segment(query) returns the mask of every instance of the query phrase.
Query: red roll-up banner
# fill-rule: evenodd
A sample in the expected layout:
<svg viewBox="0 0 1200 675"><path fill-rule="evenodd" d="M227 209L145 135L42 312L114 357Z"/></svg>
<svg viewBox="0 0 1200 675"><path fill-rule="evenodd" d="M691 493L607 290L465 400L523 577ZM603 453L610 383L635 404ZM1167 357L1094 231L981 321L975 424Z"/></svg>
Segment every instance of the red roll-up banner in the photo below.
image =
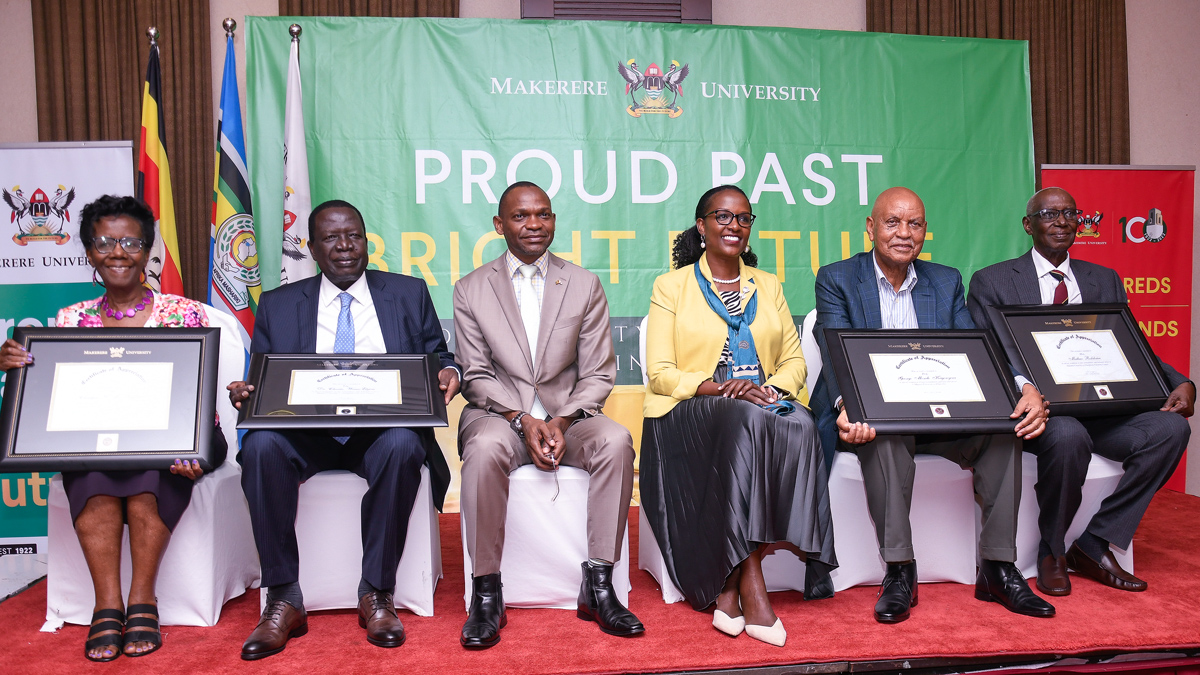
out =
<svg viewBox="0 0 1200 675"><path fill-rule="evenodd" d="M1132 311L1157 356L1187 376L1190 371L1194 193L1194 166L1133 166L1043 165L1041 176L1042 187L1060 187L1069 191L1084 214L1070 256L1116 269L1122 278ZM1166 487L1180 491L1185 491L1185 457Z"/></svg>

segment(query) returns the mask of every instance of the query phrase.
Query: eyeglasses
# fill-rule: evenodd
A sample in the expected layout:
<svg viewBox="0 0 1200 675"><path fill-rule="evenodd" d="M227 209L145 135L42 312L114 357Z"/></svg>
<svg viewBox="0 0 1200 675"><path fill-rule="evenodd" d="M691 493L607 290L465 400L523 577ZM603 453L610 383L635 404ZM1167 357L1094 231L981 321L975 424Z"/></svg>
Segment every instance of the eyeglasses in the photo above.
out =
<svg viewBox="0 0 1200 675"><path fill-rule="evenodd" d="M1054 209L1043 209L1030 215L1047 222L1052 222L1057 221L1061 215L1069 222L1078 222L1083 212L1078 209L1066 209L1062 210Z"/></svg>
<svg viewBox="0 0 1200 675"><path fill-rule="evenodd" d="M103 254L108 254L112 252L118 243L125 252L129 254L135 254L143 250L145 246L144 240L134 237L124 237L117 239L102 236L92 238L91 244L93 249L97 252Z"/></svg>
<svg viewBox="0 0 1200 675"><path fill-rule="evenodd" d="M755 214L747 213L735 214L727 210L722 209L718 209L708 213L703 217L713 216L717 223L721 225L728 225L736 218L739 225L747 228L752 227L753 223L756 218Z"/></svg>

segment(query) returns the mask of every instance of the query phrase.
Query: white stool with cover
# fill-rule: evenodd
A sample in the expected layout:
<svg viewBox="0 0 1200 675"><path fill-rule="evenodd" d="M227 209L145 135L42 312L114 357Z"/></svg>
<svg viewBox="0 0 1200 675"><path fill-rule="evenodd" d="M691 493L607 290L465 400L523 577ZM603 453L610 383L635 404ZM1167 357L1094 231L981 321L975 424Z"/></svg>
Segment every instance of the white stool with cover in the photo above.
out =
<svg viewBox="0 0 1200 675"><path fill-rule="evenodd" d="M244 378L245 344L235 318L210 306L204 306L211 326L221 327L216 408L229 449L225 463L215 471L200 478L193 489L190 504L180 520L162 557L156 588L161 625L213 625L217 622L223 604L259 582L259 563L252 532L248 508L240 484L241 471L235 460L237 451L236 412L225 394L224 384ZM66 622L89 625L95 598L90 574L74 529L60 475L51 480L48 498L48 559L46 623L41 630L54 631ZM122 545L121 571L123 591L127 595L132 575L127 528Z"/></svg>
<svg viewBox="0 0 1200 675"><path fill-rule="evenodd" d="M1037 503L1035 488L1037 477L1037 456L1023 452L1022 463L1022 492L1017 525L1017 566L1025 577L1032 578L1037 576L1037 555L1041 536L1038 521L1040 510ZM1100 507L1102 501L1114 492L1124 472L1120 463L1093 454L1082 490L1082 499L1078 510L1065 536L1065 543L1068 549L1072 542L1079 537ZM1112 549L1115 558L1121 566L1132 574L1134 569L1133 547L1131 543L1129 550ZM976 533L981 530L981 510L976 506Z"/></svg>
<svg viewBox="0 0 1200 675"><path fill-rule="evenodd" d="M362 572L361 501L368 488L367 480L349 471L335 470L320 472L301 485L295 527L299 557L299 580L307 611L358 607L357 591ZM418 616L433 616L433 593L442 574L440 536L428 468L422 465L420 484L409 520L404 550L398 567L394 600L395 607L408 609ZM265 608L266 588L260 592L260 606Z"/></svg>
<svg viewBox="0 0 1200 675"><path fill-rule="evenodd" d="M583 578L581 564L588 559L587 522L587 500L590 477L586 470L560 465L558 472L558 495L555 499L555 474L539 470L534 465L524 465L511 472L501 567L504 603L510 607L575 609ZM625 531L619 560L613 565L612 584L620 602L627 607L630 593L628 530ZM472 592L472 562L468 554L464 527L464 606L469 611Z"/></svg>

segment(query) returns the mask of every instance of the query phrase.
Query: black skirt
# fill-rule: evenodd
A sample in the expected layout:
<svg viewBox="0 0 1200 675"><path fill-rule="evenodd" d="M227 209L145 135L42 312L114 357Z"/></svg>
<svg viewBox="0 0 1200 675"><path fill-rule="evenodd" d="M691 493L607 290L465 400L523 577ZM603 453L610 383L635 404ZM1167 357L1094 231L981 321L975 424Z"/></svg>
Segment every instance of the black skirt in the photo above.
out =
<svg viewBox="0 0 1200 675"><path fill-rule="evenodd" d="M101 495L123 498L145 493L156 496L158 513L168 530L173 532L189 503L195 481L167 470L132 470L128 471L87 471L81 472L63 471L62 476L73 523L92 496ZM218 424L211 437L213 471L222 464L227 454L227 442Z"/></svg>
<svg viewBox="0 0 1200 675"><path fill-rule="evenodd" d="M661 550L673 581L696 611L714 603L731 571L761 543L789 542L807 554L807 563L818 580L837 566L827 486L827 474L812 415L800 405L792 415L781 417L748 402L711 396L698 396L682 402L663 417L644 420L639 473L642 507Z"/></svg>

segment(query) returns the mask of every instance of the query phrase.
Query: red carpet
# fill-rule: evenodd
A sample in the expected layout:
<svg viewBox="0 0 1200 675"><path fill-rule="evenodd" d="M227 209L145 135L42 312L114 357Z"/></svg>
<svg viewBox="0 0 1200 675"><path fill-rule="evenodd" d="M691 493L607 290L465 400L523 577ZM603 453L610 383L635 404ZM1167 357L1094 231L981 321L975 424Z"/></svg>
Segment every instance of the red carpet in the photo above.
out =
<svg viewBox="0 0 1200 675"><path fill-rule="evenodd" d="M167 627L162 651L141 659L119 658L110 664L91 664L81 656L86 628L71 625L54 634L37 632L45 612L45 582L0 604L0 630L6 635L3 661L6 672L142 672L163 671L288 673L338 671L361 672L383 668L432 673L563 673L658 672L822 662L864 661L895 658L1012 656L1022 654L1062 655L1095 652L1200 648L1200 560L1200 498L1164 490L1155 499L1135 541L1137 573L1151 584L1146 593L1123 593L1075 576L1073 595L1054 600L1059 616L1048 620L1015 616L995 604L974 600L972 585L924 584L911 619L899 625L883 626L871 618L876 587L853 588L825 601L804 602L798 593L772 593L774 606L790 635L785 648L775 648L745 637L729 638L710 628L711 614L695 612L685 604L664 605L652 577L634 568L631 607L648 627L645 637L634 639L611 638L567 611L512 609L500 645L484 652L466 652L456 642L463 619L461 549L457 514L441 517L444 575L436 596L437 617L421 618L402 611L409 639L401 649L381 649L368 644L352 610L310 614L310 634L292 641L283 653L258 662L241 662L238 649L257 621L258 593L252 592L228 603L217 627ZM636 512L631 518L631 551L636 558Z"/></svg>

